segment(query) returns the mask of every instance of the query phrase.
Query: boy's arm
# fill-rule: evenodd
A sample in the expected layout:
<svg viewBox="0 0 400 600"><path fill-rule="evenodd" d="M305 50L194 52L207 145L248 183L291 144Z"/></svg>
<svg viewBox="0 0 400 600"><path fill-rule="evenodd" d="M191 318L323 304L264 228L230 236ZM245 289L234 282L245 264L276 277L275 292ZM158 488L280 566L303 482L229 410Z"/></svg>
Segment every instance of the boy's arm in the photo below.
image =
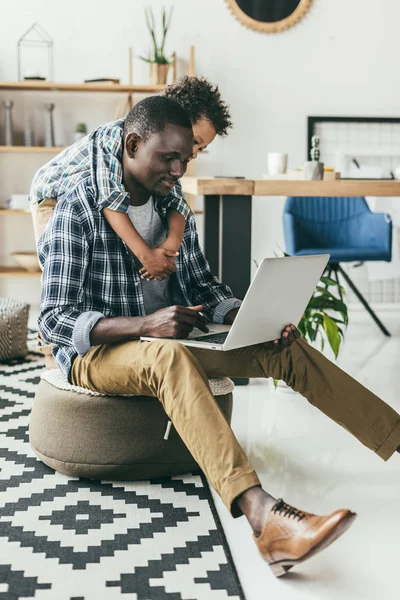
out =
<svg viewBox="0 0 400 600"><path fill-rule="evenodd" d="M143 263L146 258L149 254L150 248L136 230L127 214L104 208L102 213L112 228L123 241L127 244L130 249L137 257Z"/></svg>
<svg viewBox="0 0 400 600"><path fill-rule="evenodd" d="M163 199L162 204L163 209L173 209L179 213L182 214L185 220L185 222L192 213L192 212L184 196L181 183L178 180L176 184L167 197Z"/></svg>
<svg viewBox="0 0 400 600"><path fill-rule="evenodd" d="M167 248L174 251L178 251L181 245L184 232L186 225L186 221L183 215L174 209L167 209L168 231L168 235L164 243L159 245L159 247Z"/></svg>
<svg viewBox="0 0 400 600"><path fill-rule="evenodd" d="M157 278L158 280L165 279L177 269L172 262L177 253L165 248L150 248L136 230L128 215L105 208L102 213L116 234L123 240L142 264L144 268L140 269L141 274L144 270L148 273L147 277ZM145 278L143 274L141 278Z"/></svg>

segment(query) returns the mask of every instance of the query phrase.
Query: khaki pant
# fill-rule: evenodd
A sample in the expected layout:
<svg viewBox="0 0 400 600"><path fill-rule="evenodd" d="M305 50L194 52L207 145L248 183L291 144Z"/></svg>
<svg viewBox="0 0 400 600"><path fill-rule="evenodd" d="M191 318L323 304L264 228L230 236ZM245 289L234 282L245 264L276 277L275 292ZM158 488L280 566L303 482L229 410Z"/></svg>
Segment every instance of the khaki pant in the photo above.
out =
<svg viewBox="0 0 400 600"><path fill-rule="evenodd" d="M271 377L282 380L306 397L308 401L350 432L366 446L378 454L383 460L387 460L400 445L400 416L388 405L299 337L286 348L261 344L225 352L186 347L175 340L148 342L137 340L108 345L94 346L85 356L77 356L72 364L71 380L73 384L101 392L113 394L131 393L158 397L179 434L232 515L237 518L242 514L234 499L250 487L260 484L257 474L248 460L210 391L208 378L229 377Z"/></svg>

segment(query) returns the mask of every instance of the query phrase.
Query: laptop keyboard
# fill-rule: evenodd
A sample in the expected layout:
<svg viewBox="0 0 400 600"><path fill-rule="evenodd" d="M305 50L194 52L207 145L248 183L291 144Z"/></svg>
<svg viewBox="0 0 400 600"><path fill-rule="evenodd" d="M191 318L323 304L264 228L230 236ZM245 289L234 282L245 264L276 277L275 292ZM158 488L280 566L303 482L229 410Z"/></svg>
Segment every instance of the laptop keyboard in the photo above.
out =
<svg viewBox="0 0 400 600"><path fill-rule="evenodd" d="M224 333L212 334L203 336L193 337L189 339L192 340L215 344L220 344L222 345L224 343L229 332L222 332Z"/></svg>

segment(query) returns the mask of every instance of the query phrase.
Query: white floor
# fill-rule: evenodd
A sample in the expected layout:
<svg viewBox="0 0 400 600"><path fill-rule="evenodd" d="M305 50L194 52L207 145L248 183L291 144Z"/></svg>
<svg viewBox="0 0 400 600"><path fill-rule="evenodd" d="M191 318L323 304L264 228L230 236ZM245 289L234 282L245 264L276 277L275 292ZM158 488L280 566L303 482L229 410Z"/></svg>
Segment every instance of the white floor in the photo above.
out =
<svg viewBox="0 0 400 600"><path fill-rule="evenodd" d="M311 600L397 600L400 596L399 584L400 558L400 453L385 462L311 405L301 396L291 391L274 391L267 381L256 379L245 387L236 387L234 394L233 430L256 470L266 490L301 509L325 515L338 508L349 508L359 514L351 529L329 547L282 578L276 579L259 555L251 535L251 530L245 518L233 519L217 496L213 494L221 517L247 600L267 599L282 600L302 599ZM381 318L394 336L386 339L365 311L352 311L344 346L338 362L341 367L400 412L400 311L381 312Z"/></svg>

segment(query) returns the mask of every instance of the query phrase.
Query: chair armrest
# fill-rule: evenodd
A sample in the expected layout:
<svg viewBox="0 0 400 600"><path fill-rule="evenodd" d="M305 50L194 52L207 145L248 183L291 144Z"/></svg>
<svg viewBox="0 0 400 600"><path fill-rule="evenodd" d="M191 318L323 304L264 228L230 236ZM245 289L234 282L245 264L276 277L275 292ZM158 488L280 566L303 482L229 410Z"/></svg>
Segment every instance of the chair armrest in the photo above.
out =
<svg viewBox="0 0 400 600"><path fill-rule="evenodd" d="M370 212L365 214L355 222L352 231L359 246L366 246L381 250L386 256L385 260L390 261L392 253L392 220L390 215L386 213L376 213Z"/></svg>

